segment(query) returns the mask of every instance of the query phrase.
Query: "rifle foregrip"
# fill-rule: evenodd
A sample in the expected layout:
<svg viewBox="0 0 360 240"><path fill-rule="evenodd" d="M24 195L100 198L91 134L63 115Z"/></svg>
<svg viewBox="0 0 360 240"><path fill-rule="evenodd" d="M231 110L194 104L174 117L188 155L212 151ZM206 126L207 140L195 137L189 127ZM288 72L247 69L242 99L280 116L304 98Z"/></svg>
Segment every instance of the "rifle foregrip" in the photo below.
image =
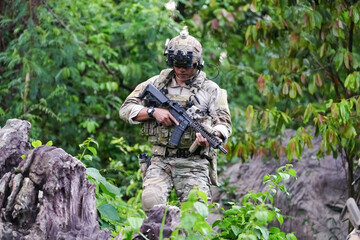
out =
<svg viewBox="0 0 360 240"><path fill-rule="evenodd" d="M219 150L225 154L227 154L226 148L225 150L220 144L218 148L221 149Z"/></svg>

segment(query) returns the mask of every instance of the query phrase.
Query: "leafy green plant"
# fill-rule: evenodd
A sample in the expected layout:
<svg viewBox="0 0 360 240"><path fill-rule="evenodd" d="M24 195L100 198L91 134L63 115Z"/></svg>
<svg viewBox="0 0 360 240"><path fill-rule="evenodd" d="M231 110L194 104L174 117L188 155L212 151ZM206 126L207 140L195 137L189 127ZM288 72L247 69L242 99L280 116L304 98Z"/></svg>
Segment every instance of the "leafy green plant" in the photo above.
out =
<svg viewBox="0 0 360 240"><path fill-rule="evenodd" d="M206 218L209 213L209 209L216 204L212 204L209 206L207 206L207 195L203 192L196 189L192 189L189 194L187 201L181 204L181 224L177 228L172 234L171 239L189 239L212 239L216 234L212 229L210 225L207 223Z"/></svg>
<svg viewBox="0 0 360 240"><path fill-rule="evenodd" d="M87 174L90 180L96 183L96 189L97 207L99 214L99 222L101 228L107 228L111 230L114 236L118 235L121 231L124 236L131 236L135 233L138 233L143 220L145 216L144 211L136 204L124 201L120 192L120 189L109 182L103 177L97 169L91 168L87 168Z"/></svg>
<svg viewBox="0 0 360 240"><path fill-rule="evenodd" d="M100 147L99 146L98 142L91 138L89 138L84 141L84 142L79 145L79 147L82 151L82 153L77 155L76 158L78 158L81 162L84 158L84 160L91 161L93 160L93 156L97 156L97 151L95 147L94 147L90 145L95 145L96 147ZM93 155L88 154L84 154L87 152L91 152L92 154Z"/></svg>
<svg viewBox="0 0 360 240"><path fill-rule="evenodd" d="M142 184L141 172L139 166L138 155L144 152L151 153L151 148L149 144L150 143L140 144L137 143L132 146L122 137L119 138L113 137L111 143L115 148L119 149L122 153L121 159L110 159L108 166L102 172L107 178L111 179L119 185L121 186L121 191L124 196L127 200L136 202L137 203L141 202Z"/></svg>
<svg viewBox="0 0 360 240"><path fill-rule="evenodd" d="M43 145L43 143L39 140L34 140L36 141L32 141L31 144L32 147L35 148ZM52 141L48 141L45 145L52 146L53 144L53 142ZM26 156L26 154L23 154L21 157L23 160Z"/></svg>
<svg viewBox="0 0 360 240"><path fill-rule="evenodd" d="M268 186L269 190L257 193L251 192L245 195L242 200L240 206L234 204L231 209L225 210L221 220L214 222L213 227L218 226L221 232L219 239L276 239L293 240L297 238L292 234L286 234L276 227L272 227L268 228L267 225L277 219L281 226L283 222L283 217L280 213L280 209L276 208L273 204L273 200L278 190L286 194L290 194L286 191L286 187L280 182L288 180L291 176L296 178L296 171L290 167L293 165L288 164L278 169L276 175L265 175L262 182Z"/></svg>
<svg viewBox="0 0 360 240"><path fill-rule="evenodd" d="M172 234L171 239L212 239L216 240L225 239L245 239L254 240L258 239L271 240L294 240L298 238L292 233L286 234L276 227L269 227L269 224L277 220L282 226L284 219L280 212L281 210L274 206L274 198L278 191L288 194L285 186L282 182L287 180L291 177L296 178L296 171L292 169L292 165L288 164L277 169L276 174L263 176L263 182L269 189L259 193L251 192L245 195L242 200L240 206L233 203L230 209L219 208L218 203L213 203L207 206L207 198L206 194L196 189L192 190L189 194L187 201L181 204L181 223L176 230ZM223 213L221 220L215 221L211 227L206 220L209 212L221 210ZM215 226L219 228L219 232L214 230Z"/></svg>

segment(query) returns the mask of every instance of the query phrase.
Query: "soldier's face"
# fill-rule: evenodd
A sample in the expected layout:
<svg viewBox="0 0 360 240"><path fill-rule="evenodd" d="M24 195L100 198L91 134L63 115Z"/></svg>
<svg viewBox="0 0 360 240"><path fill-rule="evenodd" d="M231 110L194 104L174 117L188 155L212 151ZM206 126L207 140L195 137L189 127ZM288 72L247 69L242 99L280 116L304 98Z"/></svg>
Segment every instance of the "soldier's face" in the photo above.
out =
<svg viewBox="0 0 360 240"><path fill-rule="evenodd" d="M176 80L178 80L182 82L184 82L188 80L192 77L193 77L196 71L196 69L195 68L191 68L179 67L174 66L174 70L176 75Z"/></svg>

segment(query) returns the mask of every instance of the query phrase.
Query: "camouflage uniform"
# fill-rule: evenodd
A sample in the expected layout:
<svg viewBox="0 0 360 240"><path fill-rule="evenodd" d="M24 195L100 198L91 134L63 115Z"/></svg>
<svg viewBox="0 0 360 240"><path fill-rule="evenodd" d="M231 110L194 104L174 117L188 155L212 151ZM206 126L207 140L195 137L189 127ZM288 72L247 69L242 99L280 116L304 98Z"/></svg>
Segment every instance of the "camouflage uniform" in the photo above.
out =
<svg viewBox="0 0 360 240"><path fill-rule="evenodd" d="M170 192L174 187L180 201L185 201L190 190L196 186L207 194L208 198L211 199L210 184L217 185L216 160L216 150L210 147L200 147L193 153L189 153L189 148L196 138L196 132L189 127L184 133L177 148L171 147L168 142L175 126L168 127L156 124L155 120L152 119L142 123L142 129L143 133L148 135L148 140L153 143L151 164L148 168L146 162L140 162L140 166L143 176L143 193L142 197L143 207L145 211L150 210L154 205L161 204L166 204ZM206 79L206 74L200 71L189 85L183 86L178 85L175 79L175 74L173 69L165 69L161 73L138 85L132 93L127 98L120 109L120 117L125 120L133 124L141 123L133 120L146 105L146 102L140 101L139 96L147 85L151 83L160 90L166 89L167 95L169 99L182 105L193 118L202 123L212 127L213 130L221 133L225 142L231 133L231 122L227 99L226 91L222 89L215 83ZM195 56L196 62L202 59ZM186 104L192 102L193 107Z"/></svg>

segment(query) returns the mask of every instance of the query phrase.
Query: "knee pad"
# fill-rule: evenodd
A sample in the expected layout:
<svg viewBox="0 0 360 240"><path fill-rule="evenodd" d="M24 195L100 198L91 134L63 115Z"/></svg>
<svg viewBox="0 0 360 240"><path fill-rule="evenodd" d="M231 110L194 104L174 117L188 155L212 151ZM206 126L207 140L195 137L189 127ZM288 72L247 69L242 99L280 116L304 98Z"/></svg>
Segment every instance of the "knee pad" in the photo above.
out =
<svg viewBox="0 0 360 240"><path fill-rule="evenodd" d="M147 212L155 205L162 204L166 204L166 198L162 192L154 186L149 186L143 190L142 195L142 201L143 209L146 213Z"/></svg>

